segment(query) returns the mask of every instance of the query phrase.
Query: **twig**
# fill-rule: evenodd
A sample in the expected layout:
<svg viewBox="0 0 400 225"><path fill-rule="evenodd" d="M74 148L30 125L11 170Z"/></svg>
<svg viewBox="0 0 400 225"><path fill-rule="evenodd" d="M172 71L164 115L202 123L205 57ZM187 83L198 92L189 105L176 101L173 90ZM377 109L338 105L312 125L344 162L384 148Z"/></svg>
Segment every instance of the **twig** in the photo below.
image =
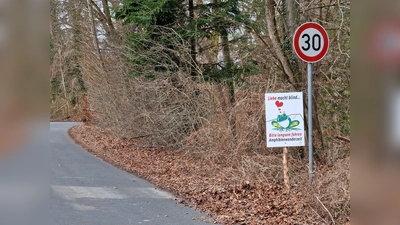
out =
<svg viewBox="0 0 400 225"><path fill-rule="evenodd" d="M339 0L337 4L339 9L339 10L341 14L341 20L337 35L337 38L338 48L340 52L340 53L346 55L350 60L350 55L348 53L344 53L341 48L340 44L340 40L341 30L343 26L344 20L344 14L340 4L340 2Z"/></svg>
<svg viewBox="0 0 400 225"><path fill-rule="evenodd" d="M310 206L309 206L312 211L318 216L326 223L328 222L320 215Z"/></svg>
<svg viewBox="0 0 400 225"><path fill-rule="evenodd" d="M332 215L329 211L319 199L317 196L315 196L318 201L322 206L328 213L333 223L334 225L335 223L335 222Z"/></svg>
<svg viewBox="0 0 400 225"><path fill-rule="evenodd" d="M148 137L154 135L152 134L147 134L149 135L144 135L132 137L131 136L130 140L138 139Z"/></svg>
<svg viewBox="0 0 400 225"><path fill-rule="evenodd" d="M350 143L350 139L342 136L334 136L337 138L341 140L346 141Z"/></svg>

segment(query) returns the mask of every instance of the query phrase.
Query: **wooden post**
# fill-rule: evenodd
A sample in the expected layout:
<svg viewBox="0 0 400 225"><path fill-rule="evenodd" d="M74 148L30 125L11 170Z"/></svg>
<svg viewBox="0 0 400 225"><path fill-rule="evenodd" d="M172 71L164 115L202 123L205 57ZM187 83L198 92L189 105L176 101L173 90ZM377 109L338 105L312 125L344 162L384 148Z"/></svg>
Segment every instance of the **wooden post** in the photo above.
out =
<svg viewBox="0 0 400 225"><path fill-rule="evenodd" d="M283 169L284 179L284 183L287 191L288 190L290 189L289 179L289 175L288 160L288 151L287 147L284 147L283 150Z"/></svg>

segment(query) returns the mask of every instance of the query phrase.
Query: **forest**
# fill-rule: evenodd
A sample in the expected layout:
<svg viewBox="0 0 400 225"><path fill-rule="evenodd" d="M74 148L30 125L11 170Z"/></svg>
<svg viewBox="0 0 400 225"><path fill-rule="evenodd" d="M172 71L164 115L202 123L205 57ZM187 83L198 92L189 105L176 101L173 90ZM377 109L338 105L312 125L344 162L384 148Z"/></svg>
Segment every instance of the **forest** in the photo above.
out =
<svg viewBox="0 0 400 225"><path fill-rule="evenodd" d="M309 214L303 217L315 218L316 224L346 224L350 219L350 5L350 0L50 0L50 111L51 121L84 121L86 126L96 127L116 139L135 141L136 147L156 151L172 151L210 163L210 167L221 170L226 179L252 185L265 184L282 185L282 148L266 148L265 93L286 92L304 92L304 120L307 131L307 64L297 57L292 48L294 32L301 24L311 21L321 24L328 33L330 43L327 55L320 61L313 64L313 116L313 142L315 171L313 183L308 183L308 146L289 148L289 168L291 192L302 193L301 199L307 202ZM249 216L244 219L239 214L218 221L228 224L264 224ZM209 209L213 213L217 213L219 209Z"/></svg>

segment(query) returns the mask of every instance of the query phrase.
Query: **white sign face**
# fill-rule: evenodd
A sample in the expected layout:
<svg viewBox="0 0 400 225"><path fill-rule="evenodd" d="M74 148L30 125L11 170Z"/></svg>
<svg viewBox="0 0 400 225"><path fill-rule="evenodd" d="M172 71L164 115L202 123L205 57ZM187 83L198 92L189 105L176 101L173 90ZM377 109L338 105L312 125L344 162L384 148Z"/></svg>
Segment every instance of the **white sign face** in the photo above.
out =
<svg viewBox="0 0 400 225"><path fill-rule="evenodd" d="M303 92L293 92L291 93L266 93L265 96L266 118L266 133L267 147L280 147L301 146L305 146L304 133L303 99Z"/></svg>
<svg viewBox="0 0 400 225"><path fill-rule="evenodd" d="M329 39L326 30L320 25L316 23L309 22L302 25L297 29L294 35L293 40L293 48L298 56L304 61L311 63L317 62L323 58L326 54L328 50L329 44Z"/></svg>
<svg viewBox="0 0 400 225"><path fill-rule="evenodd" d="M308 57L314 57L321 53L321 52L323 48L321 47L325 44L321 34L317 29L313 28L309 28L305 30L300 34L300 47L304 55Z"/></svg>

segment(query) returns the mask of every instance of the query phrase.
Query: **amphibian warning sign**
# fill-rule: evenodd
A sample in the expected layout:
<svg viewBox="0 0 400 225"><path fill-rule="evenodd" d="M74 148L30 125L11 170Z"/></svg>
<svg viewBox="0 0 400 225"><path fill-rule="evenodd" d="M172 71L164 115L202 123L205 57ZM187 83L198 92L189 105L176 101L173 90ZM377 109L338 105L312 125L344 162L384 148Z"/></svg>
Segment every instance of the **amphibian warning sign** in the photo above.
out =
<svg viewBox="0 0 400 225"><path fill-rule="evenodd" d="M303 92L293 92L291 93L266 93L265 96L266 118L266 131L267 147L278 147L301 146L305 146L304 133L303 99Z"/></svg>

